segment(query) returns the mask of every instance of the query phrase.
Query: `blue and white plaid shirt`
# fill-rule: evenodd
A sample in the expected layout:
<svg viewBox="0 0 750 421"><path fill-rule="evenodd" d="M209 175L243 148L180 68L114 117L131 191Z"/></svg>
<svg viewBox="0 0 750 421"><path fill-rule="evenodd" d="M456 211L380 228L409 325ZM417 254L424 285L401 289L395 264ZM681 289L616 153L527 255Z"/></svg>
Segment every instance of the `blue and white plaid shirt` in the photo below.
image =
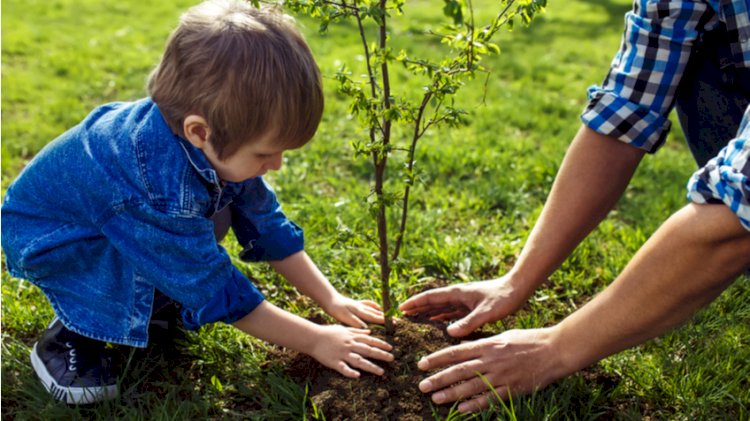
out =
<svg viewBox="0 0 750 421"><path fill-rule="evenodd" d="M581 116L583 123L593 130L650 152L656 151L662 144L671 126L668 116L675 102L675 94L695 44L703 33L711 31L721 23L726 25L732 62L738 68L750 68L750 0L675 0L669 1L635 0L633 10L625 15L626 25L621 46L602 85L589 88L589 103ZM744 227L750 230L750 108L746 112L738 135L718 155L693 175L688 184L688 198L696 203L717 202L724 203L737 214Z"/></svg>
<svg viewBox="0 0 750 421"><path fill-rule="evenodd" d="M697 203L724 203L738 216L743 226L750 231L750 107L748 107L743 117L737 137L733 140L702 168L694 173L687 185L689 199Z"/></svg>
<svg viewBox="0 0 750 421"><path fill-rule="evenodd" d="M626 25L621 46L602 85L589 88L590 102L581 117L585 125L600 133L611 136L652 153L663 143L671 124L667 117L674 104L675 93L691 54L694 44L702 34L713 29L721 22L726 25L732 59L736 67L750 68L750 3L746 0L671 1L635 0L633 10L625 15Z"/></svg>

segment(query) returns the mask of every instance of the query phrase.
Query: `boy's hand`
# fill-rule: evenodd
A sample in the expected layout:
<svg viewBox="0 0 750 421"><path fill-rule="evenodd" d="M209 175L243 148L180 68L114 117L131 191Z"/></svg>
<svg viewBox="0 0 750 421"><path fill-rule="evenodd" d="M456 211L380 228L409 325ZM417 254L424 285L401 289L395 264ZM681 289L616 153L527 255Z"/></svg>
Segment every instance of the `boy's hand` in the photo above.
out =
<svg viewBox="0 0 750 421"><path fill-rule="evenodd" d="M371 300L364 300L358 301L344 296L340 294L336 294L329 302L322 306L324 311L342 323L353 327L366 328L367 326L366 322L384 324L384 315L379 305Z"/></svg>
<svg viewBox="0 0 750 421"><path fill-rule="evenodd" d="M312 350L309 354L323 365L337 371L348 378L359 378L361 373L355 369L360 369L380 376L385 372L382 368L368 360L368 358L389 362L394 360L394 356L387 351L392 350L392 346L386 342L368 335L370 330L351 328L339 325L319 326L323 330Z"/></svg>

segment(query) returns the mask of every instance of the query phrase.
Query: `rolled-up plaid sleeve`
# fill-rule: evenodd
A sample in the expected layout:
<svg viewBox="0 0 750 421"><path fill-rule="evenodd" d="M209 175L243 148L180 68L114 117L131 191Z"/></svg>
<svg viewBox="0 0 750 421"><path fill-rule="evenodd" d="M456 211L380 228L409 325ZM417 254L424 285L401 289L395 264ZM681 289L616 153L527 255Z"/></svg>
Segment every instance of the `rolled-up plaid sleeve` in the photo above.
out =
<svg viewBox="0 0 750 421"><path fill-rule="evenodd" d="M744 115L737 138L733 140L703 167L693 174L687 185L688 199L696 203L722 203L729 207L738 217L744 228L750 231L750 108L749 106Z"/></svg>
<svg viewBox="0 0 750 421"><path fill-rule="evenodd" d="M716 21L716 13L706 2L686 1L663 1L639 0L634 2L633 10L625 15L626 24L620 49L613 60L610 69L601 86L593 86L588 89L589 103L581 116L582 123L601 134L610 136L649 152L654 152L660 147L670 129L671 124L667 117L674 104L675 93L690 56L693 45L704 28Z"/></svg>

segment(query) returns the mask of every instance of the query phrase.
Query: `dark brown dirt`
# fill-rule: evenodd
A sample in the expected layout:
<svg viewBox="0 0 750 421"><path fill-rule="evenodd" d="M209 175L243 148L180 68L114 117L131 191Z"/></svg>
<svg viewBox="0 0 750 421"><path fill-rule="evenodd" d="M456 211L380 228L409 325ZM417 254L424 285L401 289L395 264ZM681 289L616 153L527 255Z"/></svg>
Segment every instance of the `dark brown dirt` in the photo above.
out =
<svg viewBox="0 0 750 421"><path fill-rule="evenodd" d="M445 328L446 324L416 319L401 319L396 323L394 336L387 336L381 331L375 331L373 335L389 342L394 348L393 353L396 358L394 362L381 364L385 369L385 374L380 377L363 372L361 379L348 379L336 372L321 365L309 356L285 350L276 350L268 358L281 366L284 373L300 384L310 381L310 396L312 401L328 420L382 419L407 421L414 420L429 420L448 415L450 407L433 405L428 396L418 391L418 384L427 375L417 368L417 363L423 356L448 346L458 344L460 341L447 335ZM475 336L467 339L475 339L481 336Z"/></svg>

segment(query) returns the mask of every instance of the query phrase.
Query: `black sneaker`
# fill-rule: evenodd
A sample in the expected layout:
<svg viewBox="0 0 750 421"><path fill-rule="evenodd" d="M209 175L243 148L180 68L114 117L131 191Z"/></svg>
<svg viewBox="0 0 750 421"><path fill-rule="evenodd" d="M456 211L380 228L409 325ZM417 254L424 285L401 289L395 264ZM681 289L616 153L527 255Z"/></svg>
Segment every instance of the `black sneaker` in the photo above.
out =
<svg viewBox="0 0 750 421"><path fill-rule="evenodd" d="M112 371L112 359L106 347L106 343L87 338L68 330L56 316L41 337L34 345L31 355L32 366L46 389L58 400L71 404L88 404L116 397L118 393L117 378Z"/></svg>

